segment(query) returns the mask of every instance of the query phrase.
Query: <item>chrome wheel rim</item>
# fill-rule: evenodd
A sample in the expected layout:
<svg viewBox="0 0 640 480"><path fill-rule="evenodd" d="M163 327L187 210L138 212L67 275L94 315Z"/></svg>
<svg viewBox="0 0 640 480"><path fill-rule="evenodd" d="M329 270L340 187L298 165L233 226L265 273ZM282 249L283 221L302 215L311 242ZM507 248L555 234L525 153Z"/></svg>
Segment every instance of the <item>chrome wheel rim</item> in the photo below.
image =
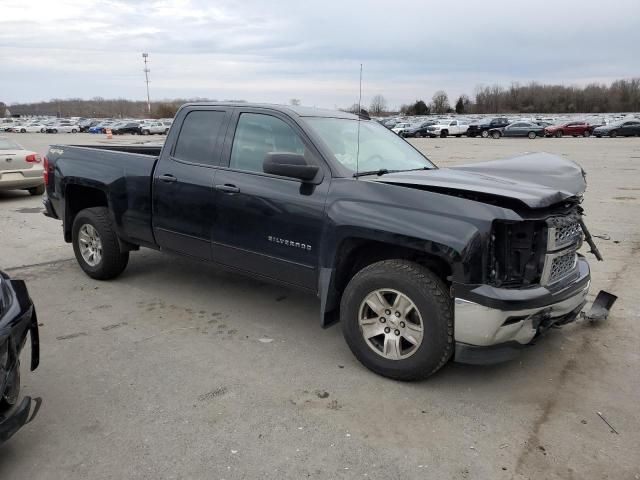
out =
<svg viewBox="0 0 640 480"><path fill-rule="evenodd" d="M389 360L401 360L409 357L415 353L422 344L424 333L422 317L414 302L406 295L396 290L390 289L378 289L368 294L360 305L358 316L359 329L365 342L369 348L382 357Z"/></svg>
<svg viewBox="0 0 640 480"><path fill-rule="evenodd" d="M80 227L78 238L78 242L82 258L88 265L94 267L100 263L102 258L103 252L102 241L96 229L90 224L85 224Z"/></svg>

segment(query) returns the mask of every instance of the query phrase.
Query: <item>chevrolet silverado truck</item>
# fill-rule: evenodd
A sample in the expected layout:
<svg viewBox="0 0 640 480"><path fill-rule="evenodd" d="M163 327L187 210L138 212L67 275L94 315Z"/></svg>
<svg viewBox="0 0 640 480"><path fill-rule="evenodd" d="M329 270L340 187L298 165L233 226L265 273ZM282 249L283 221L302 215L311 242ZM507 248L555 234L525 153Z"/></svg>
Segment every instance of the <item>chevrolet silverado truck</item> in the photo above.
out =
<svg viewBox="0 0 640 480"><path fill-rule="evenodd" d="M47 216L62 220L64 240L72 244L78 264L91 278L109 280L124 272L131 252L143 247L182 254L314 293L319 298L321 327L340 322L348 346L365 366L380 374L402 381L430 376L451 359L469 363L490 363L510 359L547 329L573 321L584 306L590 282L589 264L579 252L585 233L581 203L586 186L584 171L576 163L548 154L529 154L515 158L439 169L409 143L376 122L346 113L305 108L249 104L193 103L181 107L163 145L84 146L52 145L46 154L44 203Z"/></svg>

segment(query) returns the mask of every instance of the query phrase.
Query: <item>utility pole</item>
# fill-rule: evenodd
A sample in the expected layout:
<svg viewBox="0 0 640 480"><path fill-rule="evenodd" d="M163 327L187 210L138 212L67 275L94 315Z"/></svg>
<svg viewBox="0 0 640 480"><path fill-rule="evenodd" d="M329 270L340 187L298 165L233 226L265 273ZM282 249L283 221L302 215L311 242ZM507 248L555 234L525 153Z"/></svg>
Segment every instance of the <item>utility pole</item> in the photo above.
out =
<svg viewBox="0 0 640 480"><path fill-rule="evenodd" d="M151 115L151 106L150 102L149 85L149 74L150 70L147 65L148 63L148 53L142 53L142 55L144 62L145 67L144 70L146 81L147 97L147 101L148 113L150 117Z"/></svg>

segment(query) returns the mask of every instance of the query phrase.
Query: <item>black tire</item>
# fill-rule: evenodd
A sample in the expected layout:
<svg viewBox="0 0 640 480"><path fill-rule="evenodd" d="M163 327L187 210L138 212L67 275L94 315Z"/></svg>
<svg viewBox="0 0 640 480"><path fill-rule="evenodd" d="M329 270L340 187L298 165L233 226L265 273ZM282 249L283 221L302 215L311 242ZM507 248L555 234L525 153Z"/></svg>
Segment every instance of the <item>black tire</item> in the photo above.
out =
<svg viewBox="0 0 640 480"><path fill-rule="evenodd" d="M457 138L461 138L462 136L462 134L458 134L454 136Z"/></svg>
<svg viewBox="0 0 640 480"><path fill-rule="evenodd" d="M74 134L77 133L77 129L72 129L71 132L72 133Z"/></svg>
<svg viewBox="0 0 640 480"><path fill-rule="evenodd" d="M148 130L142 130L142 135L150 135L150 131Z"/></svg>
<svg viewBox="0 0 640 480"><path fill-rule="evenodd" d="M610 137L612 138L616 138L617 136L617 132L616 130L612 130L609 134Z"/></svg>
<svg viewBox="0 0 640 480"><path fill-rule="evenodd" d="M26 133L26 128L25 130L24 128L20 130L20 133Z"/></svg>
<svg viewBox="0 0 640 480"><path fill-rule="evenodd" d="M29 188L28 191L32 196L36 196L44 194L45 190L45 188L44 184L36 187Z"/></svg>
<svg viewBox="0 0 640 480"><path fill-rule="evenodd" d="M406 381L422 379L433 374L448 362L453 352L453 315L452 304L447 288L441 279L427 269L416 263L404 260L397 259L377 262L366 267L360 271L351 279L342 296L340 312L343 334L349 347L358 360L369 369L381 375L398 380ZM391 289L401 292L411 298L422 318L424 332L422 342L413 354L403 359L397 360L388 359L377 353L367 344L361 332L358 319L360 305L369 294L378 289Z"/></svg>
<svg viewBox="0 0 640 480"><path fill-rule="evenodd" d="M77 260L80 266L87 275L95 279L102 280L108 280L116 277L123 272L127 265L129 257L129 252L121 252L117 235L113 227L109 217L108 209L104 207L94 207L82 210L77 214L74 220L72 230L72 240L74 252ZM93 266L86 262L80 251L80 247L78 238L78 234L81 228L85 223L91 225L97 232L102 243L102 257L100 261L97 265Z"/></svg>
<svg viewBox="0 0 640 480"><path fill-rule="evenodd" d="M40 131L40 133L45 133L46 131L46 129L45 128L41 128Z"/></svg>
<svg viewBox="0 0 640 480"><path fill-rule="evenodd" d="M499 131L494 131L492 132L491 133L491 137L494 139L500 139L501 135Z"/></svg>
<svg viewBox="0 0 640 480"><path fill-rule="evenodd" d="M484 138L488 138L489 136L489 131L487 130L483 130L481 133L481 137Z"/></svg>
<svg viewBox="0 0 640 480"><path fill-rule="evenodd" d="M583 133L583 137L587 138L590 137L591 133L589 130L585 130Z"/></svg>
<svg viewBox="0 0 640 480"><path fill-rule="evenodd" d="M563 131L559 130L557 132L556 130L555 137L558 138L559 138L563 137Z"/></svg>
<svg viewBox="0 0 640 480"><path fill-rule="evenodd" d="M446 138L448 135L448 130L442 130L440 134L441 139L442 138Z"/></svg>
<svg viewBox="0 0 640 480"><path fill-rule="evenodd" d="M58 132L58 130L56 129L52 129L52 133L57 134Z"/></svg>
<svg viewBox="0 0 640 480"><path fill-rule="evenodd" d="M534 132L532 131L527 133L529 134L527 135L529 139L535 139L537 136L538 135Z"/></svg>

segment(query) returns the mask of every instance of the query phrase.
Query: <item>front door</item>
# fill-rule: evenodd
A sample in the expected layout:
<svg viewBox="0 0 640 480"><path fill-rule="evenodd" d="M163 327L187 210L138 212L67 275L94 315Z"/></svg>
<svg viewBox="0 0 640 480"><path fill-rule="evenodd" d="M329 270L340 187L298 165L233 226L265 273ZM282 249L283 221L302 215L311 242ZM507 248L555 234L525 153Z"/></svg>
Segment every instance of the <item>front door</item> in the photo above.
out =
<svg viewBox="0 0 640 480"><path fill-rule="evenodd" d="M156 241L161 248L205 259L211 259L211 240L215 214L214 182L215 168L218 164L230 111L220 107L196 107L199 109L187 110L182 118L176 119L176 126L181 125L179 133L172 131L166 145L174 144L173 151L163 151L155 170L153 188L153 228Z"/></svg>
<svg viewBox="0 0 640 480"><path fill-rule="evenodd" d="M243 270L313 290L317 287L317 272L325 202L330 180L330 172L305 134L289 117L278 112L258 109L237 109L232 122L236 130L228 137L225 147L225 158L215 177L217 219L213 235L213 252L214 260ZM272 152L302 154L309 164L319 165L322 173L315 184L263 173L265 155Z"/></svg>

